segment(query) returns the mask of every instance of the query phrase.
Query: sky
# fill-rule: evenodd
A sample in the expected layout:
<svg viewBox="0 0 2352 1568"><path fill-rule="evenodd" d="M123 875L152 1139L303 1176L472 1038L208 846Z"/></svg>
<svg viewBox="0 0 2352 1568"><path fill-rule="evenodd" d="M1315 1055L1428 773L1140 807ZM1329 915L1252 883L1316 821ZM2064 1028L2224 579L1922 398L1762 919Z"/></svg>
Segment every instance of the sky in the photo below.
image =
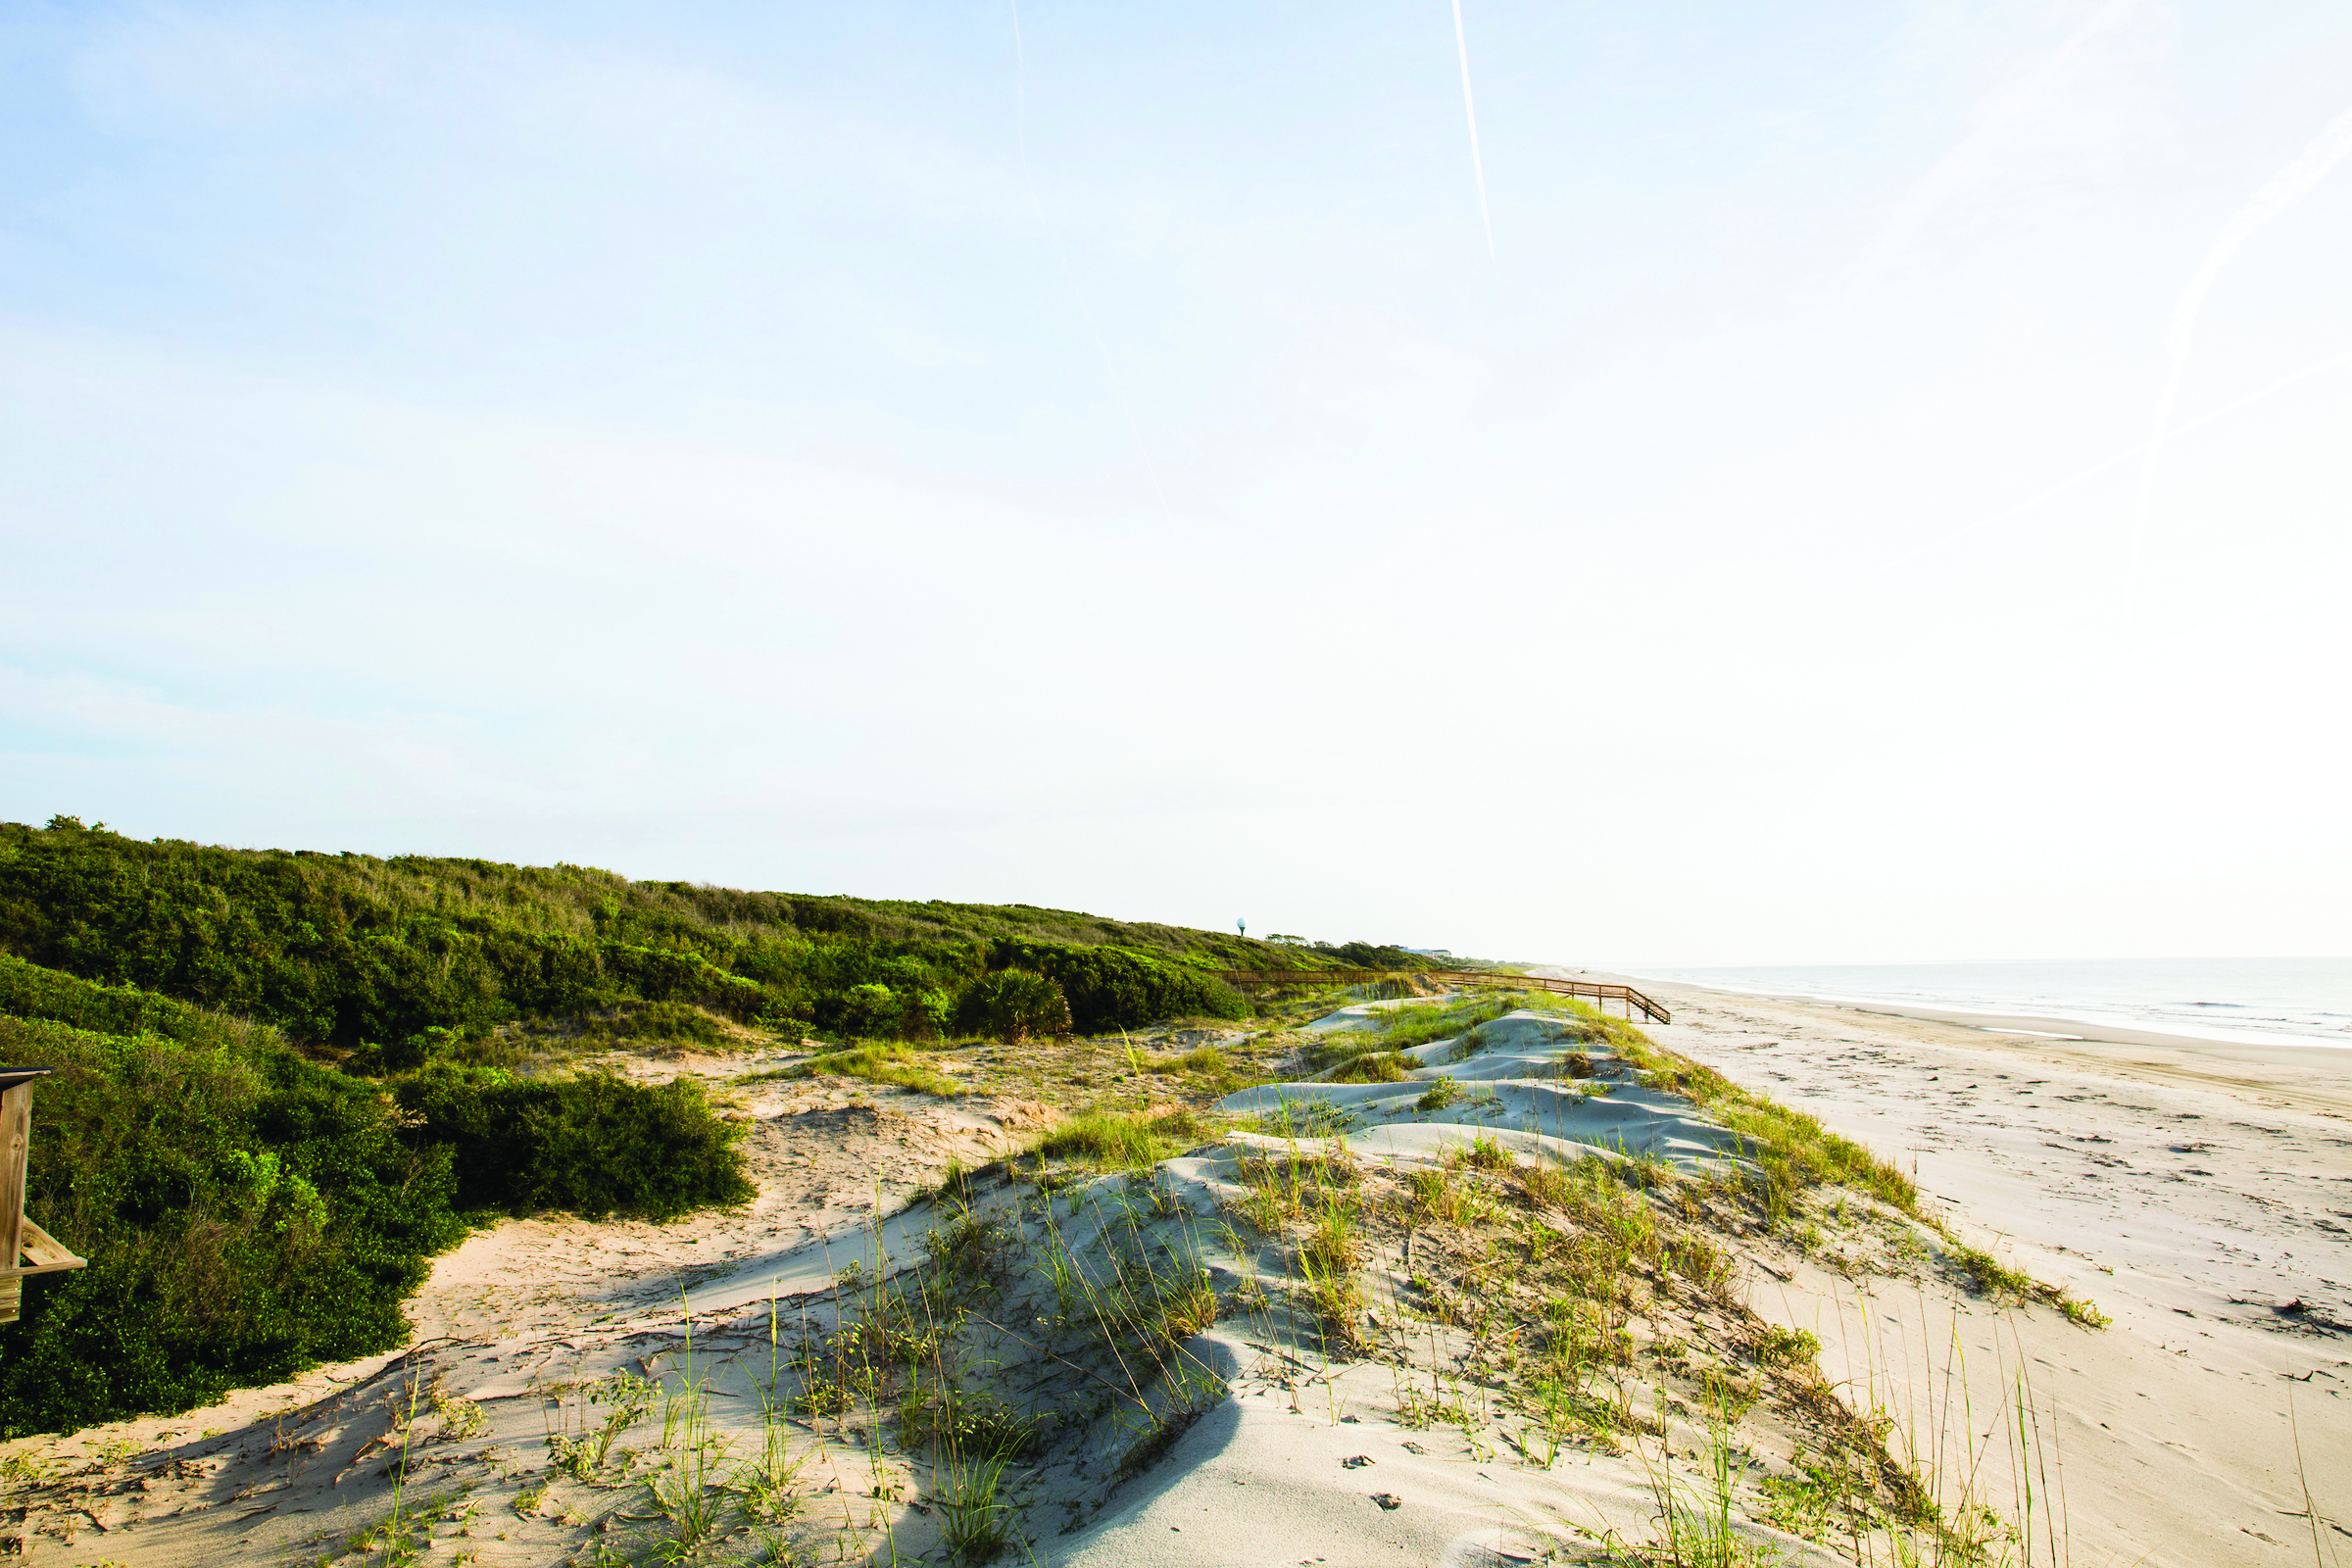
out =
<svg viewBox="0 0 2352 1568"><path fill-rule="evenodd" d="M0 8L0 819L75 815L142 838L603 865L635 876L810 892L994 902L1596 966L2352 953L2352 11L2336 0L1667 0L1642 7L1462 0L1477 158L1448 1L831 4L12 4Z"/></svg>

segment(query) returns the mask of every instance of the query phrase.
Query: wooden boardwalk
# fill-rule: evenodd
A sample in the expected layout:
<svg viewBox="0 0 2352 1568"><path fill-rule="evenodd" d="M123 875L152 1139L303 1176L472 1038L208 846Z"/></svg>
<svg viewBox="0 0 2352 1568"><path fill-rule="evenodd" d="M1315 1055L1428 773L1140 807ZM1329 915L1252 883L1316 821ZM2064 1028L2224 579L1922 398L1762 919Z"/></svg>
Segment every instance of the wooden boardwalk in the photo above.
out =
<svg viewBox="0 0 2352 1568"><path fill-rule="evenodd" d="M1467 970L1441 969L1397 971L1328 967L1324 968L1215 971L1231 985L1295 985L1339 986L1404 978L1409 975L1458 986L1494 986L1544 991L1593 1000L1597 1003L1621 1002L1630 1020L1638 1008L1645 1022L1671 1023L1671 1013L1666 1007L1627 985Z"/></svg>

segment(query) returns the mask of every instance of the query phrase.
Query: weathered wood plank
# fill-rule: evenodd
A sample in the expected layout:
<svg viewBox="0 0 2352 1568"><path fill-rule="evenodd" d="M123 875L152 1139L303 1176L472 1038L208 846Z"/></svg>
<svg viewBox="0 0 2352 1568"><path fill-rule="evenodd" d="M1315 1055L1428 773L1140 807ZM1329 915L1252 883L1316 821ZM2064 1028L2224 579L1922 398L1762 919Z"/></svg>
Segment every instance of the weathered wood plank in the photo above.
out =
<svg viewBox="0 0 2352 1568"><path fill-rule="evenodd" d="M0 1323L17 1320L22 1303L22 1283L16 1266L22 1254L24 1207L30 1127L31 1080L18 1082L0 1093L0 1256L10 1267L0 1271Z"/></svg>

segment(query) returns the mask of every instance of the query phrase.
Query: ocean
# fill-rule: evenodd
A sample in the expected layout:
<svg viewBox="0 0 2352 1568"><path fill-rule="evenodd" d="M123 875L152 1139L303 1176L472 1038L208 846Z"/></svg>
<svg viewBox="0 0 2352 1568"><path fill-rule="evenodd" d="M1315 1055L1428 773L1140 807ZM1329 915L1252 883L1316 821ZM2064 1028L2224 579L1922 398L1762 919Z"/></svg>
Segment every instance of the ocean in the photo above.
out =
<svg viewBox="0 0 2352 1568"><path fill-rule="evenodd" d="M2352 1046L2352 956L1960 962L1916 964L1655 968L1642 971L1651 977L1735 992L1790 996L1849 1003L1874 1003L1990 1014L2023 1014L2087 1024L2102 1024L2233 1043Z"/></svg>

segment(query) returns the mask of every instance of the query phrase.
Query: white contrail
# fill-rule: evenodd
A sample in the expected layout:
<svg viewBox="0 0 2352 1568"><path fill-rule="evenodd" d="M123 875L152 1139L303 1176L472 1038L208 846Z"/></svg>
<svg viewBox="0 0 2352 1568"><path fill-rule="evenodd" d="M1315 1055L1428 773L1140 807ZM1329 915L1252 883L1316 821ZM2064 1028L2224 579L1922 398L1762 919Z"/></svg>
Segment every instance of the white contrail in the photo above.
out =
<svg viewBox="0 0 2352 1568"><path fill-rule="evenodd" d="M2166 339L2172 362L2154 415L2139 480L2131 543L2125 597L2128 605L2135 595L2151 503L2155 470L2180 389L2198 316L2208 292L2243 243L2264 224L2292 208L2352 150L2352 109L2345 110L2308 147L2261 187L2220 231L2199 270L2172 312Z"/></svg>
<svg viewBox="0 0 2352 1568"><path fill-rule="evenodd" d="M1452 12L1457 41L1457 49L1471 147L1485 232L1492 260L1496 257L1478 135L1460 0L1452 0Z"/></svg>
<svg viewBox="0 0 2352 1568"><path fill-rule="evenodd" d="M2034 511L2084 481L2138 457L2143 457L2151 449L2145 441L2107 457L2024 500L1917 545L1893 559L1907 561L1944 547L1964 537ZM2343 351L2307 366L2178 426L2169 433L2180 437L2224 419L2313 377L2352 364L2352 350Z"/></svg>
<svg viewBox="0 0 2352 1568"><path fill-rule="evenodd" d="M1846 288L1849 304L1869 292L1927 227L1936 212L1979 175L1980 169L2010 138L2012 130L2042 106L2065 77L2077 59L2095 39L2129 20L2142 0L2110 0L2090 15L2055 48L2014 78L1984 113L1974 129L1908 191L1889 216Z"/></svg>

